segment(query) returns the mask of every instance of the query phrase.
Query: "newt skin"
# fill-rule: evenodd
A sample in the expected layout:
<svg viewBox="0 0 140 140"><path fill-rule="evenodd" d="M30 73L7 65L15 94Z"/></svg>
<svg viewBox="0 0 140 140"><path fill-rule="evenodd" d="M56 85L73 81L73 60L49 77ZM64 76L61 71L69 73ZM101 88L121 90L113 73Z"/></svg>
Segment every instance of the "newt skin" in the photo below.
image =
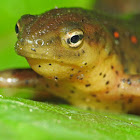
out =
<svg viewBox="0 0 140 140"><path fill-rule="evenodd" d="M127 21L98 13L94 11L90 11L79 8L61 8L59 9L54 9L40 15L24 15L17 23L16 29L18 40L15 46L15 49L18 54L26 58L32 69L16 70L9 70L0 72L0 87L30 87L34 88L36 92L40 93L40 97L49 97L52 95L63 99L75 106L86 109L107 110L115 112L140 114L140 64L139 66L140 58L140 42L139 44L140 36L140 20L136 20L136 18ZM71 40L73 36L78 40Z"/></svg>

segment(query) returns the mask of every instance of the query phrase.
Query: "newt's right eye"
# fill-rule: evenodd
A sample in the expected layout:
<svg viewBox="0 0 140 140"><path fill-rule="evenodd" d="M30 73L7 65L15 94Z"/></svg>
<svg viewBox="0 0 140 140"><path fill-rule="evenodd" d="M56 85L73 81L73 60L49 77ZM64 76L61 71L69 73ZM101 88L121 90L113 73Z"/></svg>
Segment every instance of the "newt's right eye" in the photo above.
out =
<svg viewBox="0 0 140 140"><path fill-rule="evenodd" d="M64 37L64 39L67 45L72 48L76 48L80 46L82 44L84 35L83 31L79 29L74 29L68 32L67 33Z"/></svg>

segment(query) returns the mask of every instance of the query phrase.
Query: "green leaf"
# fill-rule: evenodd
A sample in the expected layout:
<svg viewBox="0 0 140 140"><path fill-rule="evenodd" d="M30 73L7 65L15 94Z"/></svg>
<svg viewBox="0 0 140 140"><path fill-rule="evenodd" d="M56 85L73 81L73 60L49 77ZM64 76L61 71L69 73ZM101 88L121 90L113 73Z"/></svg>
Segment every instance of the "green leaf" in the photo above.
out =
<svg viewBox="0 0 140 140"><path fill-rule="evenodd" d="M85 111L67 106L54 105L46 103L37 102L28 100L15 98L1 98L0 101L0 139L16 140L29 139L33 140L42 139L40 140L47 139L51 140L54 139L60 140L63 139L81 139L79 140L86 139L99 139L116 140L121 139L119 140L129 139L133 140L140 139L140 118L136 116L129 115L129 116L125 115L106 113Z"/></svg>

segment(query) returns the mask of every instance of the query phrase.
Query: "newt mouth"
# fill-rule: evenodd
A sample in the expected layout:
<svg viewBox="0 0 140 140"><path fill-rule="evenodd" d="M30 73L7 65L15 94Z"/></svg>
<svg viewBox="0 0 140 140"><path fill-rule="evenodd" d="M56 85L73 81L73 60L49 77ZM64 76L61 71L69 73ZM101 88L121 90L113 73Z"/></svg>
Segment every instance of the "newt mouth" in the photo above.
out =
<svg viewBox="0 0 140 140"><path fill-rule="evenodd" d="M32 51L27 51L24 49L20 47L15 47L15 50L18 55L25 57L30 65L31 67L32 63L31 65L32 61L33 61L37 64L38 63L39 65L40 61L42 63L53 63L63 66L61 65L65 66L63 65L68 66L77 67L77 65L67 62L64 61L64 59L59 57L60 56L56 56L52 53L48 53L42 54L35 52L37 51L34 51L30 50ZM30 62L31 60L31 63Z"/></svg>
<svg viewBox="0 0 140 140"><path fill-rule="evenodd" d="M18 55L28 58L38 59L42 59L47 60L51 58L51 59L55 59L55 57L51 55L50 56L48 52L44 54L37 53L35 49L30 49L32 50L27 51L20 47L16 47L15 45L15 50Z"/></svg>
<svg viewBox="0 0 140 140"><path fill-rule="evenodd" d="M76 65L67 63L64 63L64 61L57 57L53 55L53 56L48 55L50 54L40 54L36 52L28 52L20 48L18 48L17 50L16 48L16 53L21 56L25 57L30 65L31 66L32 64L30 63L35 62L37 64L41 63L39 62L43 63L47 63L45 64L49 63L48 64L52 63L55 64L62 66L66 66L77 67Z"/></svg>

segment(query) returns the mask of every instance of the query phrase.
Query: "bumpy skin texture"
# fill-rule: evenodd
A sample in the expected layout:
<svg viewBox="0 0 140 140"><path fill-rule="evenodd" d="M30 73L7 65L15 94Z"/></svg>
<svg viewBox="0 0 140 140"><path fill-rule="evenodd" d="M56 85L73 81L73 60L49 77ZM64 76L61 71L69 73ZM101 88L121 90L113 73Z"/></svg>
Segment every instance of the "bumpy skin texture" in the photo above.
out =
<svg viewBox="0 0 140 140"><path fill-rule="evenodd" d="M140 27L139 29L140 20L136 22L135 18L131 21L125 21L97 13L93 11L84 10L79 8L63 8L61 9L55 9L40 15L35 16L31 15L24 15L17 23L18 40L15 49L18 54L25 57L34 71L28 69L24 70L13 70L2 72L0 74L0 87L33 87L39 92L44 92L46 96L51 95L64 99L71 104L82 108L91 109L103 109L120 112L140 114L140 77L138 74L140 71L140 64L139 66L140 59L139 55L140 49L139 38L140 40ZM64 40L68 33L79 31L83 32L83 37L81 43L76 47L69 46L69 41ZM17 82L22 81L21 84L17 84ZM6 80L10 77L11 80Z"/></svg>
<svg viewBox="0 0 140 140"><path fill-rule="evenodd" d="M103 11L107 13L116 14L136 14L140 13L140 1L138 0L122 0L124 1L120 0L115 1L111 0L97 0L94 6L97 10Z"/></svg>

